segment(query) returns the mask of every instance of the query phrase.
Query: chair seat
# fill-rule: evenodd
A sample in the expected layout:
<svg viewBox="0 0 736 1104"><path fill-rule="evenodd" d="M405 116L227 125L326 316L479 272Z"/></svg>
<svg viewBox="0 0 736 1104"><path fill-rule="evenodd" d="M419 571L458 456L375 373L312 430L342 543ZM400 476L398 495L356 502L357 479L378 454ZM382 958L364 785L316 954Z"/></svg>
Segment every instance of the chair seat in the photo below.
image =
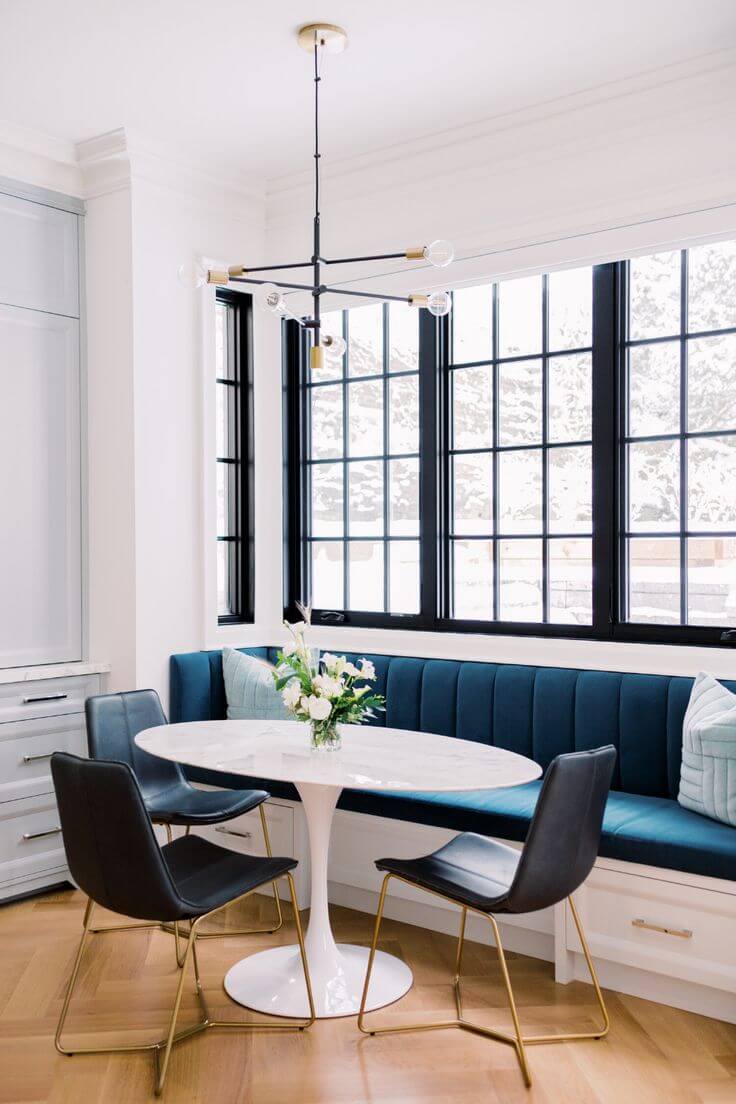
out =
<svg viewBox="0 0 736 1104"><path fill-rule="evenodd" d="M297 866L296 859L285 857L271 858L248 856L218 846L197 836L191 835L177 839L161 848L163 855L179 895L189 908L183 915L163 918L167 920L194 919L224 905L242 895L282 876Z"/></svg>
<svg viewBox="0 0 736 1104"><path fill-rule="evenodd" d="M230 819L254 809L267 799L269 794L262 790L204 791L183 782L170 786L158 793L144 796L146 808L153 821L177 826L214 824Z"/></svg>
<svg viewBox="0 0 736 1104"><path fill-rule="evenodd" d="M410 860L390 858L377 860L376 866L379 870L398 875L415 885L444 895L459 903L485 912L502 911L520 859L520 852L501 843L473 833L464 833L430 855Z"/></svg>

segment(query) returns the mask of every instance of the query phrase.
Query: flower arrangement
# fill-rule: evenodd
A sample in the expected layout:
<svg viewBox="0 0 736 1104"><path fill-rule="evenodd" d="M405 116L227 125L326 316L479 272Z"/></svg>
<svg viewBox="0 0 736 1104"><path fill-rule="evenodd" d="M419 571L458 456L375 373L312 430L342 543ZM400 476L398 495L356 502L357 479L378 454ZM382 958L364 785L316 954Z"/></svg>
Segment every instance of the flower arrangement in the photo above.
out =
<svg viewBox="0 0 736 1104"><path fill-rule="evenodd" d="M337 727L338 723L361 723L384 705L384 698L372 690L368 683L376 679L374 664L366 659L359 660L357 665L347 661L345 656L336 656L326 652L319 660L319 654L308 648L304 637L309 623L309 610L303 610L305 620L294 625L284 622L293 638L278 654L274 680L286 707L296 719L311 724L311 747L334 749L340 746L341 738Z"/></svg>

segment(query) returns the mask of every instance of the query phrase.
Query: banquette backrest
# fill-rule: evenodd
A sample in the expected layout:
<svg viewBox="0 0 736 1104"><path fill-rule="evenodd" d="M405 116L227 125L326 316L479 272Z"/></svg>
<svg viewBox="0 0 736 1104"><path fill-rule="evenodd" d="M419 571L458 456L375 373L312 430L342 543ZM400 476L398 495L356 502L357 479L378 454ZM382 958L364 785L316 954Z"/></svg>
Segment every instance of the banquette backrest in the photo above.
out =
<svg viewBox="0 0 736 1104"><path fill-rule="evenodd" d="M377 675L376 689L386 697L386 710L371 723L402 729L427 731L496 745L529 756L546 768L556 754L613 744L618 752L613 788L627 792L658 797L676 797L679 785L682 722L694 679L683 677L362 654L374 663ZM171 722L225 718L226 706L220 651L204 651L171 656L170 674L170 716ZM249 648L242 651L273 662L277 651L272 648ZM736 681L723 681L726 687L736 693Z"/></svg>

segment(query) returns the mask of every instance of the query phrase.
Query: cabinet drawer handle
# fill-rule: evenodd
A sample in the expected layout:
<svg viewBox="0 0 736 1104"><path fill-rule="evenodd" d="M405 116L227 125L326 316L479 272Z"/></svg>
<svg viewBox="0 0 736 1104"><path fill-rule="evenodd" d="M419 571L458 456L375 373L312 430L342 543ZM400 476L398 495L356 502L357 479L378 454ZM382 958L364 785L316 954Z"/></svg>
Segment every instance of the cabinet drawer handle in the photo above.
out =
<svg viewBox="0 0 736 1104"><path fill-rule="evenodd" d="M54 753L52 750L48 752L28 755L24 755L22 761L27 764L51 758Z"/></svg>
<svg viewBox="0 0 736 1104"><path fill-rule="evenodd" d="M22 839L26 841L49 836L60 834L62 830L60 826L57 826L53 828L29 833L23 833Z"/></svg>
<svg viewBox="0 0 736 1104"><path fill-rule="evenodd" d="M671 928L647 922L638 918L631 921L632 925L637 928L685 939L690 939L693 935L692 930Z"/></svg>
<svg viewBox="0 0 736 1104"><path fill-rule="evenodd" d="M64 692L59 692L57 693L25 697L23 700L23 704L32 704L52 701L63 700L67 698L68 694Z"/></svg>
<svg viewBox="0 0 736 1104"><path fill-rule="evenodd" d="M218 826L215 830L219 833L226 834L245 839L251 839L252 835L250 831L240 831L222 826Z"/></svg>

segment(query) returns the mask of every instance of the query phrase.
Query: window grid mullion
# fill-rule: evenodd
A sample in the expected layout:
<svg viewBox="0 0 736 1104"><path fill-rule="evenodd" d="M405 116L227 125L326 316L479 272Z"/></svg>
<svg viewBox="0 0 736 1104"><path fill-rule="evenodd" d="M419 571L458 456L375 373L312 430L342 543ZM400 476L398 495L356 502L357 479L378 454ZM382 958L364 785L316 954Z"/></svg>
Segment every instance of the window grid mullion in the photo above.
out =
<svg viewBox="0 0 736 1104"><path fill-rule="evenodd" d="M343 312L344 338L346 342L346 352L342 360L343 364L342 379L343 413L342 433L343 475L343 610L349 609L350 588L349 569L350 553L349 500L350 489L349 482L348 450L349 434L349 410L348 385L347 381L350 368L349 318L347 310Z"/></svg>
<svg viewBox="0 0 736 1104"><path fill-rule="evenodd" d="M383 456L382 461L383 487L383 604L385 613L389 613L390 603L389 581L390 561L390 545L387 539L389 534L390 500L389 462L388 457L390 447L389 432L389 382L388 375L389 353L389 304L384 302L382 310L382 354L383 368L382 385L383 407L382 411L383 421Z"/></svg>
<svg viewBox="0 0 736 1104"><path fill-rule="evenodd" d="M688 328L688 257L687 250L683 249L681 253L680 290L680 388L679 419L680 436L679 447L680 469L679 475L680 513L679 553L680 559L680 623L685 626L688 621L688 589L688 552L685 534L688 522L688 451L686 435L688 424L687 332Z"/></svg>
<svg viewBox="0 0 736 1104"><path fill-rule="evenodd" d="M491 438L493 450L492 455L492 515L493 519L492 530L492 551L493 621L500 620L500 583L499 570L500 560L498 535L500 523L499 498L499 414L499 313L498 284L494 282L492 289L492 353L493 357L491 397L492 405L492 415Z"/></svg>
<svg viewBox="0 0 736 1104"><path fill-rule="evenodd" d="M548 350L549 326L549 277L545 274L542 278L542 411L542 501L541 505L542 515L542 623L549 623L550 597L549 558L549 526L548 505L549 499L548 442L548 369L549 365Z"/></svg>

